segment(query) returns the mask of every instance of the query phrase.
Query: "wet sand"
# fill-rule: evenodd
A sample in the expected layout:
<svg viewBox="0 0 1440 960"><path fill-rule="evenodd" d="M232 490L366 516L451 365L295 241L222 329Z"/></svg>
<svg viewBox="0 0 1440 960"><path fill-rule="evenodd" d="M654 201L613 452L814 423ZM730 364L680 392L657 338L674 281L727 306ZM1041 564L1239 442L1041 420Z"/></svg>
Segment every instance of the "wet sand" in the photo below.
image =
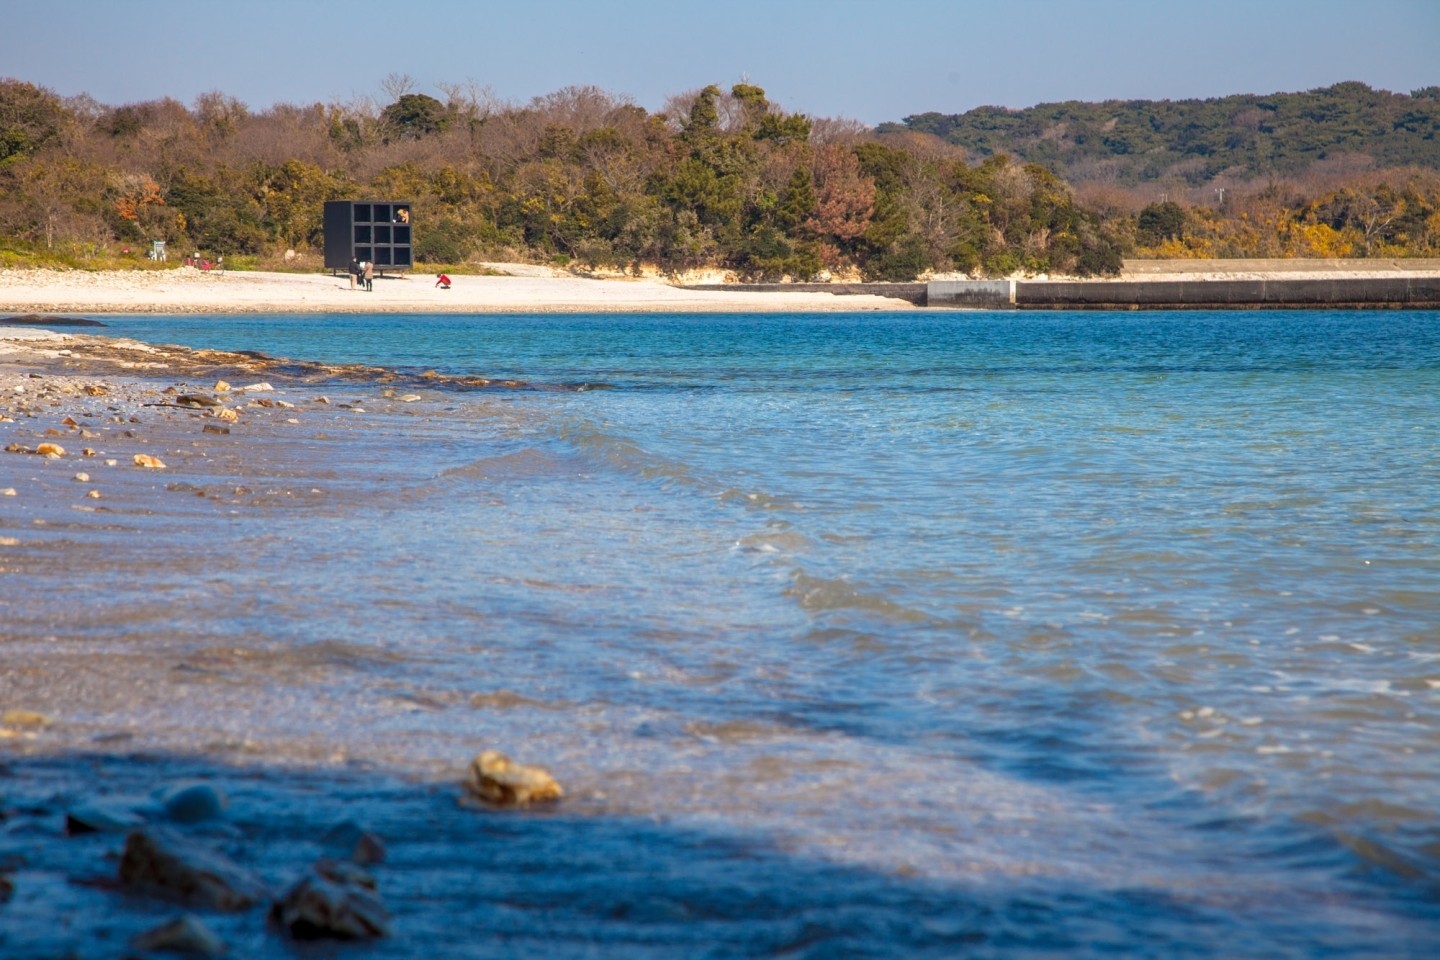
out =
<svg viewBox="0 0 1440 960"><path fill-rule="evenodd" d="M526 269L524 276L454 276L452 289L437 289L431 275L375 278L372 291L352 290L346 275L245 272L218 273L184 268L166 271L106 271L0 270L0 312L21 313L341 313L545 313L818 312L917 309L907 301L877 296L777 291L758 294L687 290L650 279L590 279L567 275L536 276L537 268Z"/></svg>

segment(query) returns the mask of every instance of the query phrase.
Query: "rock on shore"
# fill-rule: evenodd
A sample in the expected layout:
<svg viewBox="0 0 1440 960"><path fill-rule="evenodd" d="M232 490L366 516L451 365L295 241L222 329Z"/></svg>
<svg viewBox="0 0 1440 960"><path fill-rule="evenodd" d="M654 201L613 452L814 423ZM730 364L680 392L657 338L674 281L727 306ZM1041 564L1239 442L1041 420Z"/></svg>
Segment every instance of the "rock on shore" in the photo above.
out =
<svg viewBox="0 0 1440 960"><path fill-rule="evenodd" d="M543 768L518 764L496 751L484 751L473 760L465 786L470 793L486 803L496 806L526 806L532 803L558 800L563 794L562 786Z"/></svg>

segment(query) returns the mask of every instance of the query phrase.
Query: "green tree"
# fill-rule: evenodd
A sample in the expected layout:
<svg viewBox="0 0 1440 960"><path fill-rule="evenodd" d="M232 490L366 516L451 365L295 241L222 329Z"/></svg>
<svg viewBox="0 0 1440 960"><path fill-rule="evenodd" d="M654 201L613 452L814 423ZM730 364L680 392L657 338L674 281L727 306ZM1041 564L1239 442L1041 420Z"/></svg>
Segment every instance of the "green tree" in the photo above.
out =
<svg viewBox="0 0 1440 960"><path fill-rule="evenodd" d="M0 164L31 154L56 141L68 116L58 97L52 92L36 85L13 79L0 79Z"/></svg>
<svg viewBox="0 0 1440 960"><path fill-rule="evenodd" d="M425 94L403 94L382 112L381 121L389 140L412 140L443 132L450 128L453 118L445 106L438 100Z"/></svg>
<svg viewBox="0 0 1440 960"><path fill-rule="evenodd" d="M799 236L818 207L810 170L804 165L796 167L790 178L784 194L774 212L774 222L777 227L792 236Z"/></svg>
<svg viewBox="0 0 1440 960"><path fill-rule="evenodd" d="M1172 201L1149 204L1140 211L1137 222L1137 237L1148 246L1155 246L1168 239L1178 240L1182 238L1186 221L1186 214L1184 208Z"/></svg>

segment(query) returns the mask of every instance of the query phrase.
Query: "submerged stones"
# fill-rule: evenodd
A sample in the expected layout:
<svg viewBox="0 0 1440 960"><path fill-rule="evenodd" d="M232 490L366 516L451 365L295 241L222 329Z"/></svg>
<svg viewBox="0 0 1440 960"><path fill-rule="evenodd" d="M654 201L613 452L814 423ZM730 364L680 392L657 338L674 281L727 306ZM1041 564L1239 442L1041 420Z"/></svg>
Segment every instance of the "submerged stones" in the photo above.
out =
<svg viewBox="0 0 1440 960"><path fill-rule="evenodd" d="M162 925L143 932L132 938L129 943L131 948L143 951L163 951L202 956L218 956L228 951L227 945L197 917L187 913L181 915Z"/></svg>
<svg viewBox="0 0 1440 960"><path fill-rule="evenodd" d="M234 912L250 908L268 896L264 883L257 875L235 863L221 853L202 845L166 828L154 827L132 832L128 837L119 868L119 880L126 885L159 892L218 911Z"/></svg>
<svg viewBox="0 0 1440 960"><path fill-rule="evenodd" d="M377 892L374 878L355 864L332 860L320 860L276 901L271 910L271 918L295 939L371 939L389 936L391 929L389 913Z"/></svg>
<svg viewBox="0 0 1440 960"><path fill-rule="evenodd" d="M527 806L532 803L556 801L563 795L563 790L557 781L545 769L515 763L498 751L489 750L479 753L472 762L464 786L471 795L492 806Z"/></svg>
<svg viewBox="0 0 1440 960"><path fill-rule="evenodd" d="M77 836L94 833L124 833L145 826L145 820L130 810L109 804L94 802L79 805L66 812L65 830L66 836Z"/></svg>
<svg viewBox="0 0 1440 960"><path fill-rule="evenodd" d="M222 791L208 783L195 783L176 786L164 792L161 798L167 817L178 823L191 824L221 817L228 804L228 799Z"/></svg>
<svg viewBox="0 0 1440 960"><path fill-rule="evenodd" d="M344 821L326 832L321 843L335 857L318 860L278 897L273 898L260 876L213 848L170 827L148 826L130 809L94 800L67 811L67 834L128 832L117 877L124 888L186 904L189 909L240 912L268 902L268 917L279 931L297 940L327 939L358 942L392 935L391 913L378 893L375 877L361 865L382 861L386 853L382 839L351 820ZM219 956L230 949L200 918L183 912L160 925L138 934L128 942L131 950L164 951L201 956ZM179 784L160 795L166 815L179 822L196 823L218 815L225 805L224 794L207 782ZM4 874L0 874L0 903L14 890Z"/></svg>
<svg viewBox="0 0 1440 960"><path fill-rule="evenodd" d="M356 823L347 820L330 829L321 840L321 845L336 859L347 859L355 863L364 865L382 862L387 852L384 842L375 834L365 830Z"/></svg>

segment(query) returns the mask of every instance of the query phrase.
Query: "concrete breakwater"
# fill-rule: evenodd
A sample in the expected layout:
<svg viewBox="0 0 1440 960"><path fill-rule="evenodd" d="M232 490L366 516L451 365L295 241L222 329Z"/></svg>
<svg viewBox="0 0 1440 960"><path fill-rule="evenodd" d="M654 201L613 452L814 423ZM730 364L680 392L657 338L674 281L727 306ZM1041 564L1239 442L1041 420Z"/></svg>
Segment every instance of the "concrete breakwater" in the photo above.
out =
<svg viewBox="0 0 1440 960"><path fill-rule="evenodd" d="M1093 281L1004 280L998 281L933 281L926 285L926 305L982 309L1165 309L1440 308L1440 276L1397 276L1389 277L1344 277L1281 279L1176 279Z"/></svg>
<svg viewBox="0 0 1440 960"><path fill-rule="evenodd" d="M1237 278L1187 277L1172 274L1154 278L1107 280L947 280L907 283L710 284L686 289L738 292L773 292L778 290L889 297L924 306L993 310L1022 309L1303 309L1307 308L1366 309L1440 309L1440 274L1416 275L1396 270L1391 276L1353 276Z"/></svg>

